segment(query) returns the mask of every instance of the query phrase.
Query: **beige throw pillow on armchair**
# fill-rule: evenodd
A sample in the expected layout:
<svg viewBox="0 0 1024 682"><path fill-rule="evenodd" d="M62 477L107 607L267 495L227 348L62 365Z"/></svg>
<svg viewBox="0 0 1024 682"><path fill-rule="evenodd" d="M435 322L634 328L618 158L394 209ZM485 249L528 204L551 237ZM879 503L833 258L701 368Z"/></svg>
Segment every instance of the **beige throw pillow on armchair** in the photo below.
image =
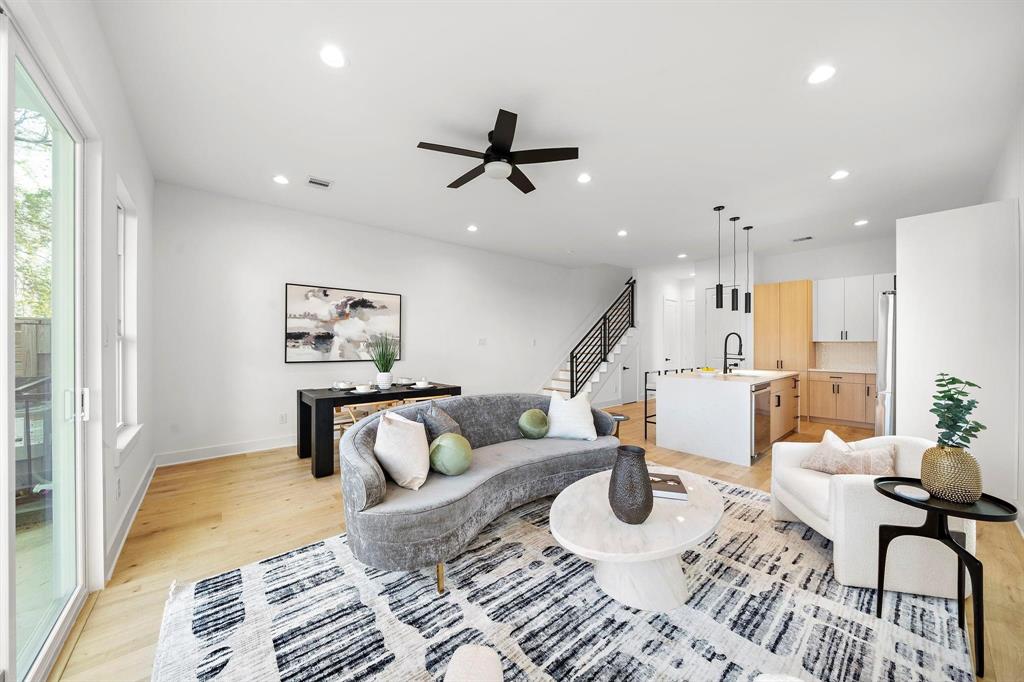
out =
<svg viewBox="0 0 1024 682"><path fill-rule="evenodd" d="M895 446L891 444L872 448L854 449L830 430L826 430L823 439L816 449L801 462L802 468L830 474L850 474L895 475Z"/></svg>
<svg viewBox="0 0 1024 682"><path fill-rule="evenodd" d="M424 424L391 412L384 412L380 418L373 450L375 456L381 466L397 485L417 491L426 480L429 470L429 451Z"/></svg>

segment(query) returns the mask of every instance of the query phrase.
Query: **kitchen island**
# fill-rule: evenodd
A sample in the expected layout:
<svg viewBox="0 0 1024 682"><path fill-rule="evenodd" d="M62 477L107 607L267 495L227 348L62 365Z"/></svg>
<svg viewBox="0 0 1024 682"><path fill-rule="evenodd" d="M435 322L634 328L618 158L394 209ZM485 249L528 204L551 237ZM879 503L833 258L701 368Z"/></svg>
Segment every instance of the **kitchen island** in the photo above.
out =
<svg viewBox="0 0 1024 682"><path fill-rule="evenodd" d="M657 381L657 423L656 440L658 446L748 467L756 457L768 451L772 443L798 427L799 371L737 370L729 374L690 372L660 376Z"/></svg>

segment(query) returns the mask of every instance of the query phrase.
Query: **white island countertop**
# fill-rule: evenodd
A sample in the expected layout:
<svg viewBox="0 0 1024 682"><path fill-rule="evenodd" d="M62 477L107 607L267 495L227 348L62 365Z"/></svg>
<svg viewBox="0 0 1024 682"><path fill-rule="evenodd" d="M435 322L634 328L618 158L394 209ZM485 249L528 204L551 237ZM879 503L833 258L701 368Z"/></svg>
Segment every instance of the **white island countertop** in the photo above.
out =
<svg viewBox="0 0 1024 682"><path fill-rule="evenodd" d="M739 369L728 374L689 372L659 376L657 380L657 415L656 436L658 446L744 466L750 466L754 448L754 387L781 379L797 379L800 373L796 371Z"/></svg>
<svg viewBox="0 0 1024 682"><path fill-rule="evenodd" d="M706 374L699 372L686 372L664 375L661 379L667 380L684 379L708 382L712 381L740 383L750 385L781 379L798 376L799 372L795 371L773 370L735 370L726 375L718 372L712 374Z"/></svg>

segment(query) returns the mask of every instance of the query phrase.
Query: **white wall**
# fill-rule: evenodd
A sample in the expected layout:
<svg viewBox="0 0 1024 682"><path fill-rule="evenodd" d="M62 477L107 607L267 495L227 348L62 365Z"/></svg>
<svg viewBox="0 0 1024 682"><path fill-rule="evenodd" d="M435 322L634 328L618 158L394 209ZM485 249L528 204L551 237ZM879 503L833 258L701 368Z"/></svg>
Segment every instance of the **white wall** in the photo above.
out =
<svg viewBox="0 0 1024 682"><path fill-rule="evenodd" d="M1010 132L1005 146L989 184L986 194L986 201L996 201L1008 199L1016 199L1018 203L1018 220L1019 240L1021 245L1020 263L1024 264L1024 109ZM1018 434L1018 508L1020 499L1024 496L1024 419L1020 419L1020 426ZM1019 348L1020 360L1020 386L1024 388L1024 343ZM1021 303L1020 317L1022 325L1024 325L1024 277L1021 277L1020 299ZM1024 518L1018 520L1018 526L1024 533ZM1024 412L1024 403L1018 406L1018 415ZM1024 340L1024 326L1020 330L1020 338Z"/></svg>
<svg viewBox="0 0 1024 682"><path fill-rule="evenodd" d="M852 242L823 248L795 251L791 253L756 256L756 283L767 283L805 279L819 279L881 273L896 272L896 237L893 233L884 237L867 241Z"/></svg>
<svg viewBox="0 0 1024 682"><path fill-rule="evenodd" d="M403 294L403 360L396 364L396 374L460 384L466 393L506 391L537 392L577 340L572 336L585 320L601 313L621 290L630 272L611 267L568 269L279 208L159 182L156 201L155 278L157 411L161 417L154 436L160 463L294 443L295 392L297 388L328 385L334 379L367 379L376 373L370 362L289 364L283 362L284 284L290 282L391 292Z"/></svg>
<svg viewBox="0 0 1024 682"><path fill-rule="evenodd" d="M896 433L936 439L935 416L930 413L935 376L942 371L981 385L971 393L980 402L974 417L987 426L969 448L980 463L985 491L1007 500L1018 500L1018 434L1020 418L1019 314L1020 258L1016 199L897 220L897 271L899 275L897 319Z"/></svg>
<svg viewBox="0 0 1024 682"><path fill-rule="evenodd" d="M152 471L151 424L143 429L118 466L115 465L114 400L115 361L112 340L116 317L116 194L119 179L130 194L139 219L139 413L141 422L151 418L152 363L148 342L151 337L151 249L153 177L119 82L119 77L90 2L41 3L11 2L11 14L85 136L86 277L85 384L92 390L91 421L86 424L85 439L89 543L88 571L89 589L99 589L111 569Z"/></svg>

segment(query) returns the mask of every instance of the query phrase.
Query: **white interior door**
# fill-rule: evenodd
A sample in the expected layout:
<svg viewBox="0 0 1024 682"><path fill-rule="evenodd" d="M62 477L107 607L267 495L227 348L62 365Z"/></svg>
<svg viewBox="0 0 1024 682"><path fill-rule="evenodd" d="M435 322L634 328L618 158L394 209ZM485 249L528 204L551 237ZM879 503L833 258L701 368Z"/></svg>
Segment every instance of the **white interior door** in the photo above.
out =
<svg viewBox="0 0 1024 682"><path fill-rule="evenodd" d="M663 364L660 366L664 369L674 369L681 366L680 322L681 323L679 300L664 297L663 302Z"/></svg>
<svg viewBox="0 0 1024 682"><path fill-rule="evenodd" d="M682 367L691 368L696 367L695 352L695 299L690 299L683 302L682 359Z"/></svg>
<svg viewBox="0 0 1024 682"><path fill-rule="evenodd" d="M620 398L623 404L636 402L639 394L637 361L638 359L638 345L634 344L625 354L620 364L621 381L620 384Z"/></svg>
<svg viewBox="0 0 1024 682"><path fill-rule="evenodd" d="M0 481L4 501L2 597L2 663L8 680L44 679L84 598L83 476L79 406L81 366L81 138L54 91L6 16L0 18L4 48L0 57L2 90L3 172L2 202L4 210L3 311L7 332L4 379L4 474Z"/></svg>

